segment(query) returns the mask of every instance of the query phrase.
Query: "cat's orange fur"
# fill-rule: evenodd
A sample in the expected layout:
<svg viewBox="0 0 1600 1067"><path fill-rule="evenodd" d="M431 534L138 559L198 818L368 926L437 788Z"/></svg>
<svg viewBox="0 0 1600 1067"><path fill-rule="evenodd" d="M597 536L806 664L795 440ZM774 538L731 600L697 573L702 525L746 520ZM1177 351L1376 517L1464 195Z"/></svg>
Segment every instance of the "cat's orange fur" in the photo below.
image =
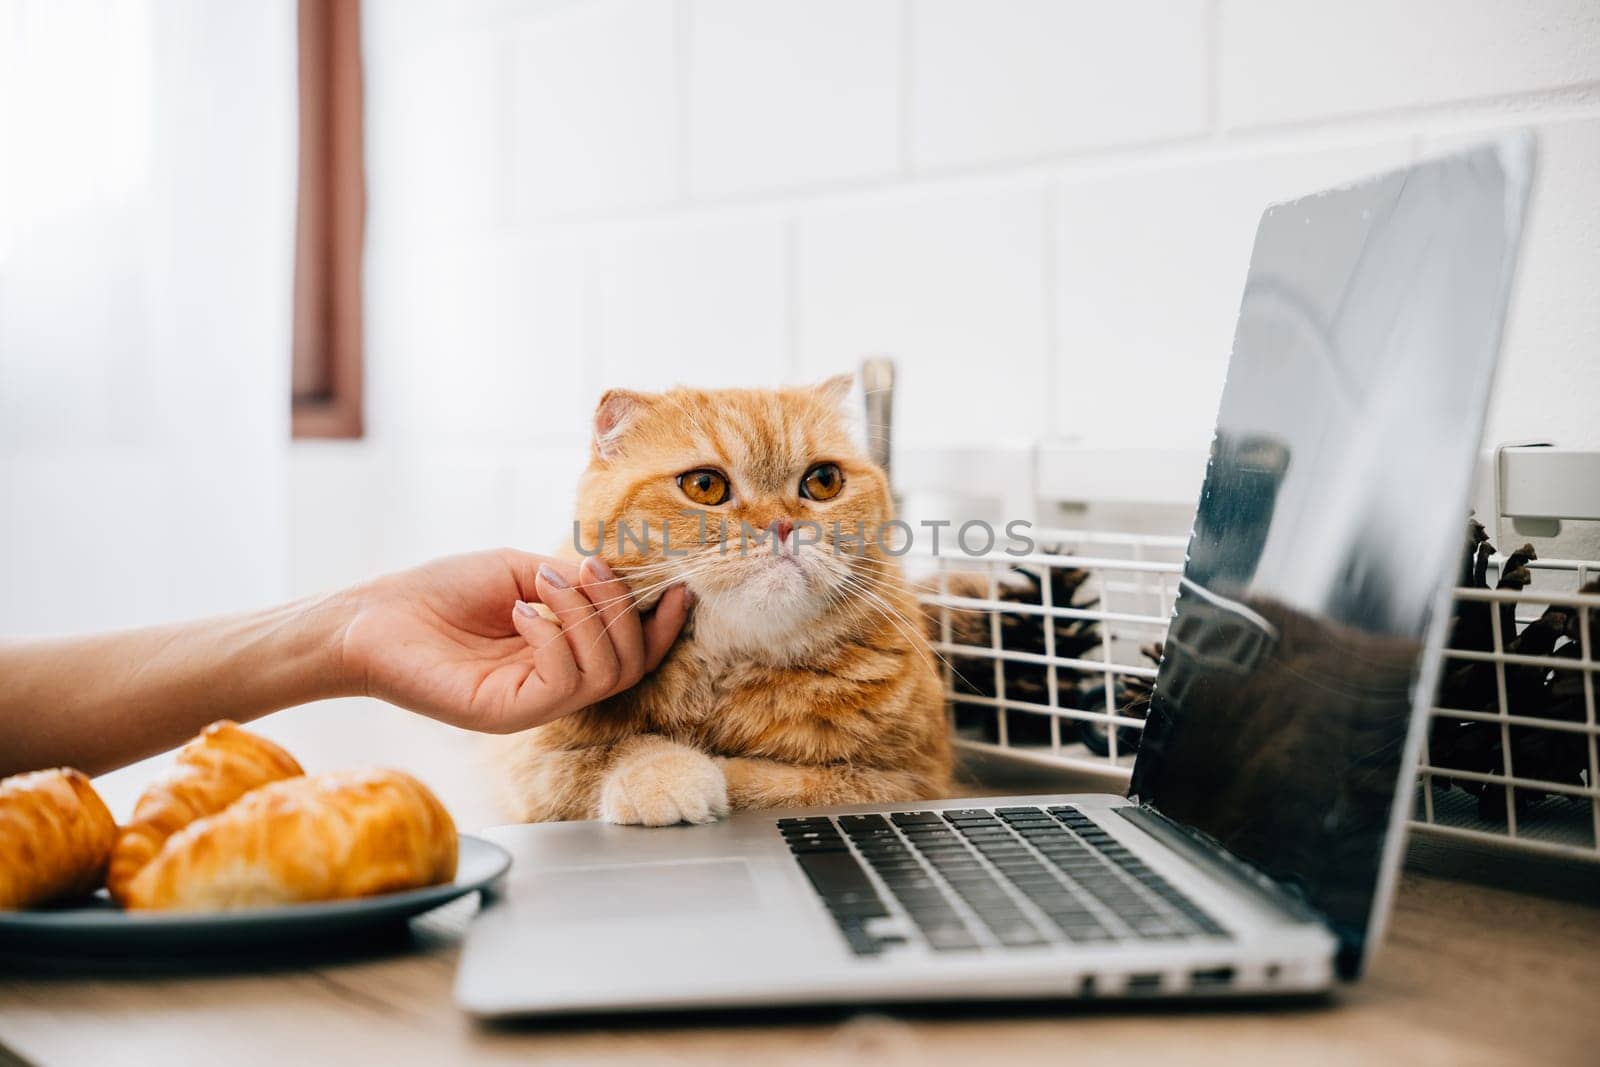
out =
<svg viewBox="0 0 1600 1067"><path fill-rule="evenodd" d="M851 380L846 376L814 388L703 391L680 389L657 395L612 391L599 404L591 460L579 490L578 517L584 543L593 548L597 522L606 522L603 557L647 603L667 585L683 580L698 599L689 624L661 666L633 689L578 713L501 742L503 794L513 815L527 821L593 818L646 825L710 821L732 809L924 799L947 792L951 765L941 690L914 599L896 560L880 551L874 535L894 515L886 478L852 441L839 407ZM707 544L676 476L706 466L727 473L734 495L722 506L708 507ZM769 538L740 551L740 520L758 532L784 518L823 524L825 543L777 555ZM805 471L822 460L840 465L844 488L830 501L805 500L798 491ZM630 541L620 554L613 530L618 519L648 523L653 538L646 554ZM866 545L831 550L835 520L848 538L864 523ZM670 527L673 552L689 550L687 558L667 559L658 535ZM727 552L720 551L716 518L728 518Z"/></svg>

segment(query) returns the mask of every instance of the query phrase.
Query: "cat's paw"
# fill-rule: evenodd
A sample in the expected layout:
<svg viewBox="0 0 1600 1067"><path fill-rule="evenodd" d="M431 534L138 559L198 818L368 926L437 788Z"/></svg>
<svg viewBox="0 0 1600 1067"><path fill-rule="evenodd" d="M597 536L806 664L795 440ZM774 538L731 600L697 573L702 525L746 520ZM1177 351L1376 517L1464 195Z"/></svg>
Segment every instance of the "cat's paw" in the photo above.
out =
<svg viewBox="0 0 1600 1067"><path fill-rule="evenodd" d="M708 756L690 747L669 743L651 747L618 763L607 776L601 791L599 814L602 820L617 824L661 826L685 822L701 824L715 821L729 811L726 780L720 767Z"/></svg>

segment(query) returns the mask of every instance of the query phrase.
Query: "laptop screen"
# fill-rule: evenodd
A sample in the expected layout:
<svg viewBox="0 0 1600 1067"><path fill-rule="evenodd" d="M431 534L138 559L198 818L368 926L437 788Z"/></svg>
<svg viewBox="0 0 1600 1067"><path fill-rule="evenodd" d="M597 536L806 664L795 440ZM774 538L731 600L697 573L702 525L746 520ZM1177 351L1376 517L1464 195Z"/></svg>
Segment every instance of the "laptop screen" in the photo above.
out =
<svg viewBox="0 0 1600 1067"><path fill-rule="evenodd" d="M1466 535L1468 494L1520 229L1532 152L1530 139L1515 138L1266 210L1258 228L1208 469L1130 792L1162 814L1224 847L1324 915L1341 942L1341 971L1355 975L1382 911L1411 794L1419 708L1431 700L1450 575Z"/></svg>

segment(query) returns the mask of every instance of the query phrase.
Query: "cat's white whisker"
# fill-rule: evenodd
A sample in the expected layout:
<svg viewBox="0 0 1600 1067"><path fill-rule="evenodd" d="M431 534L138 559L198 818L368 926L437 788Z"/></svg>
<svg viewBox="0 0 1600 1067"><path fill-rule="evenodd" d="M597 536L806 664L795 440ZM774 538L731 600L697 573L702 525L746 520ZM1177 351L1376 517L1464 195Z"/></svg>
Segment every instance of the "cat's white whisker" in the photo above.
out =
<svg viewBox="0 0 1600 1067"><path fill-rule="evenodd" d="M921 638L921 629L902 613L895 609L864 584L874 579L864 575L852 574L848 576L852 584L861 583L855 587L857 592L874 600L916 631L916 638ZM901 626L902 635L906 635L916 648L926 647L929 652L950 669L954 676L970 687L976 688L971 681L965 678L949 659L926 643L915 639Z"/></svg>

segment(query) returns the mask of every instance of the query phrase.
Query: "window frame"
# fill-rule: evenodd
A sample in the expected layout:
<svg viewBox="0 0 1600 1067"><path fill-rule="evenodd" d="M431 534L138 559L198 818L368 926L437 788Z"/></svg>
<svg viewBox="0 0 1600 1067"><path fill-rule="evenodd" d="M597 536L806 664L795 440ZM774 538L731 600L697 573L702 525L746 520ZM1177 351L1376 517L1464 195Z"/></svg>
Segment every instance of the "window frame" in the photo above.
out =
<svg viewBox="0 0 1600 1067"><path fill-rule="evenodd" d="M360 0L298 0L299 153L293 308L292 383L292 436L296 438L360 438L363 433L363 324L362 289L365 200Z"/></svg>

